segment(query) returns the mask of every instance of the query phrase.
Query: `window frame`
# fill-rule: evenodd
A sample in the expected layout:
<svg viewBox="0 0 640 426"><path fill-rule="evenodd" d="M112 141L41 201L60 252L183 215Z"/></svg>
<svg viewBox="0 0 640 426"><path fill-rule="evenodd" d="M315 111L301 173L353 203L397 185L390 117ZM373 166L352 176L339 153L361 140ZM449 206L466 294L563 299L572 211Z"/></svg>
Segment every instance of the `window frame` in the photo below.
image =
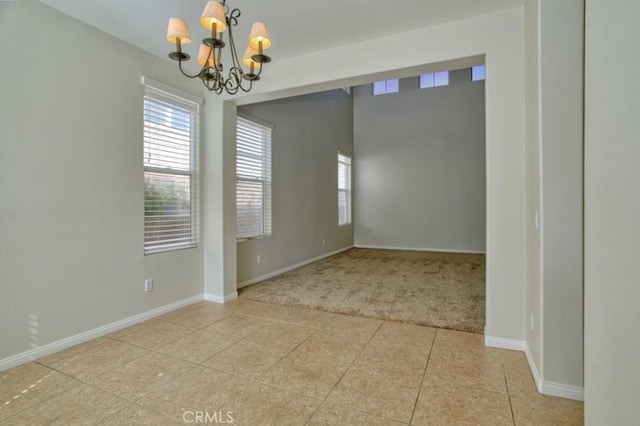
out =
<svg viewBox="0 0 640 426"><path fill-rule="evenodd" d="M200 242L200 200L199 147L201 128L202 99L198 97L148 77L142 77L143 93L143 135L142 160L144 183L144 217L143 250L145 255L199 247ZM147 179L151 174L170 177L174 179L187 176L189 180L189 206L188 231L183 234L185 241L173 242L168 242L160 244L152 244L154 239L148 239L151 233L150 229L151 225L147 222L148 218L157 215L147 215L148 207ZM161 167L147 164L146 159L154 153L148 151L147 135L154 132L154 127L147 125L152 122L146 119L149 100L154 101L159 105L163 103L188 114L189 118L189 136L188 170L169 166ZM154 209L158 207L154 205Z"/></svg>
<svg viewBox="0 0 640 426"><path fill-rule="evenodd" d="M272 226L273 222L272 183L272 149L273 141L272 139L274 126L271 124L246 114L238 113L236 119L236 241L242 241L270 237L273 232ZM265 145L261 147L262 158L268 162L261 164L261 168L264 174L264 179L251 178L239 175L238 161L240 157L238 151L238 127L241 120L254 126L253 131L264 132L263 136ZM252 183L261 182L262 186L261 217L261 223L259 224L260 232L253 234L240 234L241 227L238 221L241 209L239 207L238 203L240 199L239 194L239 186L240 182Z"/></svg>
<svg viewBox="0 0 640 426"><path fill-rule="evenodd" d="M353 159L351 155L338 151L337 156L337 204L338 226L347 226L353 224L353 202L352 198L353 188L352 181L353 183L353 174L352 170L353 164ZM341 172L341 165L345 164L348 168L346 173L345 188L341 188L340 178ZM341 194L344 193L345 207L345 221L341 221L340 208L341 210ZM346 163L341 157L348 159Z"/></svg>

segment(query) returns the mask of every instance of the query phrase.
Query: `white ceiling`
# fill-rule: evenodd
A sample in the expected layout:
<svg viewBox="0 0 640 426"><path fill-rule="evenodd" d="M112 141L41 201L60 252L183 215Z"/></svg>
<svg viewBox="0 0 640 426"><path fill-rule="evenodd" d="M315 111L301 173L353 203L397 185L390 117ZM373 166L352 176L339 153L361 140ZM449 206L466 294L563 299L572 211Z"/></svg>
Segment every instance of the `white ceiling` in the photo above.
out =
<svg viewBox="0 0 640 426"><path fill-rule="evenodd" d="M256 21L262 21L268 26L274 46L266 53L276 60L362 41L489 13L522 5L525 0L404 0L392 2L381 0L276 0L269 1L253 0L228 0L228 6L242 10L238 26L234 28L234 37L238 46L238 54L242 55L251 24ZM186 18L194 42L184 47L192 57L196 56L200 38L206 37L206 31L199 25L199 17L205 5L204 0L39 0L44 3L141 49L168 60L167 54L174 49L165 39L168 18L176 16ZM384 56L384 52L369 52L369 54Z"/></svg>

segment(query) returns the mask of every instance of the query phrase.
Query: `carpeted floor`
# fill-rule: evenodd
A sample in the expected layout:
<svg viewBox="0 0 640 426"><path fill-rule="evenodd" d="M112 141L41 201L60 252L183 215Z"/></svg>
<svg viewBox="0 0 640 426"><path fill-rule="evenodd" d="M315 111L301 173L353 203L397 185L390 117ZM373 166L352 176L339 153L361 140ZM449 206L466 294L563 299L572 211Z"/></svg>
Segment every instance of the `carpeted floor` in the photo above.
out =
<svg viewBox="0 0 640 426"><path fill-rule="evenodd" d="M239 290L239 298L328 311L478 333L483 333L485 318L485 255L366 249L355 248Z"/></svg>

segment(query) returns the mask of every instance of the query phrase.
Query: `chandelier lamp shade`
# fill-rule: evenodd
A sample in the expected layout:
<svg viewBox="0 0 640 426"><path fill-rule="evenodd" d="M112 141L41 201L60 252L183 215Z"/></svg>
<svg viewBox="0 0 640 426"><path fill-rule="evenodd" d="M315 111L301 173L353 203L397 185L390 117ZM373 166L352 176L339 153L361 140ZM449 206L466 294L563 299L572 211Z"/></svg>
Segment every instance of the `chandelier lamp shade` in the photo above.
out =
<svg viewBox="0 0 640 426"><path fill-rule="evenodd" d="M183 62L190 60L190 55L182 51L182 46L192 41L189 29L184 19L175 17L169 20L166 40L175 45L176 50L170 53L169 57L177 62L181 73L189 78L199 78L208 90L220 94L224 91L232 95L241 90L248 93L251 89L253 82L259 80L264 64L270 62L271 58L263 53L272 45L269 33L265 25L261 22L254 23L251 29L245 53L240 60L237 53L232 31L232 27L237 26L239 17L241 13L238 8L230 10L226 4L226 0L218 1L212 0L207 2L199 22L208 31L208 37L204 38L200 46L197 61L201 68L197 74L192 75L184 71ZM228 41L231 63L226 74L221 60L223 51ZM225 32L229 33L226 43L224 39Z"/></svg>

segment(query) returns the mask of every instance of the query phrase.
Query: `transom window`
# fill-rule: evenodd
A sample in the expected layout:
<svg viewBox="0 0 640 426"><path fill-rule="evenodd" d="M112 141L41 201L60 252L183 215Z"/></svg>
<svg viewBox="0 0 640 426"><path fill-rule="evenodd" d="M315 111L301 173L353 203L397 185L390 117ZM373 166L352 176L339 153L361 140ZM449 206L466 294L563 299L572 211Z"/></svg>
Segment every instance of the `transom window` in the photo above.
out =
<svg viewBox="0 0 640 426"><path fill-rule="evenodd" d="M375 82L373 84L373 95L380 95L393 93L397 93L399 90L399 79L389 79L391 80L386 80Z"/></svg>
<svg viewBox="0 0 640 426"><path fill-rule="evenodd" d="M472 81L480 81L485 80L485 65L478 65L472 67Z"/></svg>
<svg viewBox="0 0 640 426"><path fill-rule="evenodd" d="M441 72L437 72L424 74L420 75L420 89L436 87L445 86L449 84L449 71L443 71Z"/></svg>

